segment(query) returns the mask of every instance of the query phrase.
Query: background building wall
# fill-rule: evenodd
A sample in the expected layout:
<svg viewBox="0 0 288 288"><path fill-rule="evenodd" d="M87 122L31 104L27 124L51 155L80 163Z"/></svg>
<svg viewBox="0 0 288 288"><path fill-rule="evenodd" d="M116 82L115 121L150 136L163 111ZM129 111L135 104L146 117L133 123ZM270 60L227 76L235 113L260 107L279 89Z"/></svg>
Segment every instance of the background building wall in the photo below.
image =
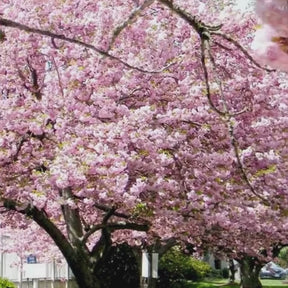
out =
<svg viewBox="0 0 288 288"><path fill-rule="evenodd" d="M14 253L3 253L2 251L0 259L0 277L9 279L16 284L18 288L76 288L77 286L73 279L73 275L66 262L64 260L62 264L56 264L55 262L49 263L38 263L33 261L30 263L26 259L22 260L22 266L21 263L21 259ZM30 254L27 258L32 256Z"/></svg>

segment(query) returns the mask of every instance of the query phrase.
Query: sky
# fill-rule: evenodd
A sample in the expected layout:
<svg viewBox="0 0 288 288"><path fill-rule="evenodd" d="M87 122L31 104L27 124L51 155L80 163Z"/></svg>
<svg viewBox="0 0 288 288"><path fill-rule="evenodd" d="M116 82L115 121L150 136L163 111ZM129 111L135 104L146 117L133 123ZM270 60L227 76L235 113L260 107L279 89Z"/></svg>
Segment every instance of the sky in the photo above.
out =
<svg viewBox="0 0 288 288"><path fill-rule="evenodd" d="M253 5L253 0L235 0L235 6L242 11L244 11L248 9L249 5L251 6L252 3Z"/></svg>

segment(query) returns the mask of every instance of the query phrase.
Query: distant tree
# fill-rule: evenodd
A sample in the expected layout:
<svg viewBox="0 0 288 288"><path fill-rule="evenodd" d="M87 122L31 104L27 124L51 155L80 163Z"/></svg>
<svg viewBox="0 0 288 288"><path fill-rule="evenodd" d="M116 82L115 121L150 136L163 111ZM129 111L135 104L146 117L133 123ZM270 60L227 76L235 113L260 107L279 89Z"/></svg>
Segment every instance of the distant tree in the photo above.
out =
<svg viewBox="0 0 288 288"><path fill-rule="evenodd" d="M277 259L278 257L277 261L280 266L284 268L288 268L288 247L285 247L281 249L279 253Z"/></svg>

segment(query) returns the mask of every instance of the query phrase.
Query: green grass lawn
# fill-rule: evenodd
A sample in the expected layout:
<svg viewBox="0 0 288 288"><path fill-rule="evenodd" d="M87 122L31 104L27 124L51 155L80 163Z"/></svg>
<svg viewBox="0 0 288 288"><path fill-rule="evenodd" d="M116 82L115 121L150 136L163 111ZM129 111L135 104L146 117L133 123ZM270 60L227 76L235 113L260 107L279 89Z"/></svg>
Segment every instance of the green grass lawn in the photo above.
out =
<svg viewBox="0 0 288 288"><path fill-rule="evenodd" d="M288 286L287 282L286 284L283 284L283 280L276 280L264 279L266 280L261 280L263 287L274 287L272 288L279 287L288 287Z"/></svg>
<svg viewBox="0 0 288 288"><path fill-rule="evenodd" d="M214 287L220 288L218 287L232 288L239 287L239 285L225 285L227 282L227 280L213 280L209 281L204 281L192 283L189 285L192 285L188 288L216 288Z"/></svg>
<svg viewBox="0 0 288 288"><path fill-rule="evenodd" d="M240 286L236 284L234 285L225 285L227 282L227 280L213 280L211 281L203 281L195 283L191 283L189 288L217 288L221 287L226 288L237 288ZM280 287L280 288L284 287L288 287L288 284L283 284L283 280L268 280L264 279L266 280L261 280L262 283L264 288L276 288Z"/></svg>

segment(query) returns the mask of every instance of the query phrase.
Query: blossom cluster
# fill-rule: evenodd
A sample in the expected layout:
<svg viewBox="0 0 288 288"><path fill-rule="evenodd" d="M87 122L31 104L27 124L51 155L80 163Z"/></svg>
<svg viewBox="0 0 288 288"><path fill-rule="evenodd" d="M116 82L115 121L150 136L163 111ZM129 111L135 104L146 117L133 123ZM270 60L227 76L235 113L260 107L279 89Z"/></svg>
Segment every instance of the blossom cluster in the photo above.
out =
<svg viewBox="0 0 288 288"><path fill-rule="evenodd" d="M252 44L252 49L254 50L257 60L262 64L266 64L274 68L284 71L288 71L288 7L288 1L284 0L257 0L256 2L255 9L256 13L262 21L262 25L256 31L254 40Z"/></svg>

